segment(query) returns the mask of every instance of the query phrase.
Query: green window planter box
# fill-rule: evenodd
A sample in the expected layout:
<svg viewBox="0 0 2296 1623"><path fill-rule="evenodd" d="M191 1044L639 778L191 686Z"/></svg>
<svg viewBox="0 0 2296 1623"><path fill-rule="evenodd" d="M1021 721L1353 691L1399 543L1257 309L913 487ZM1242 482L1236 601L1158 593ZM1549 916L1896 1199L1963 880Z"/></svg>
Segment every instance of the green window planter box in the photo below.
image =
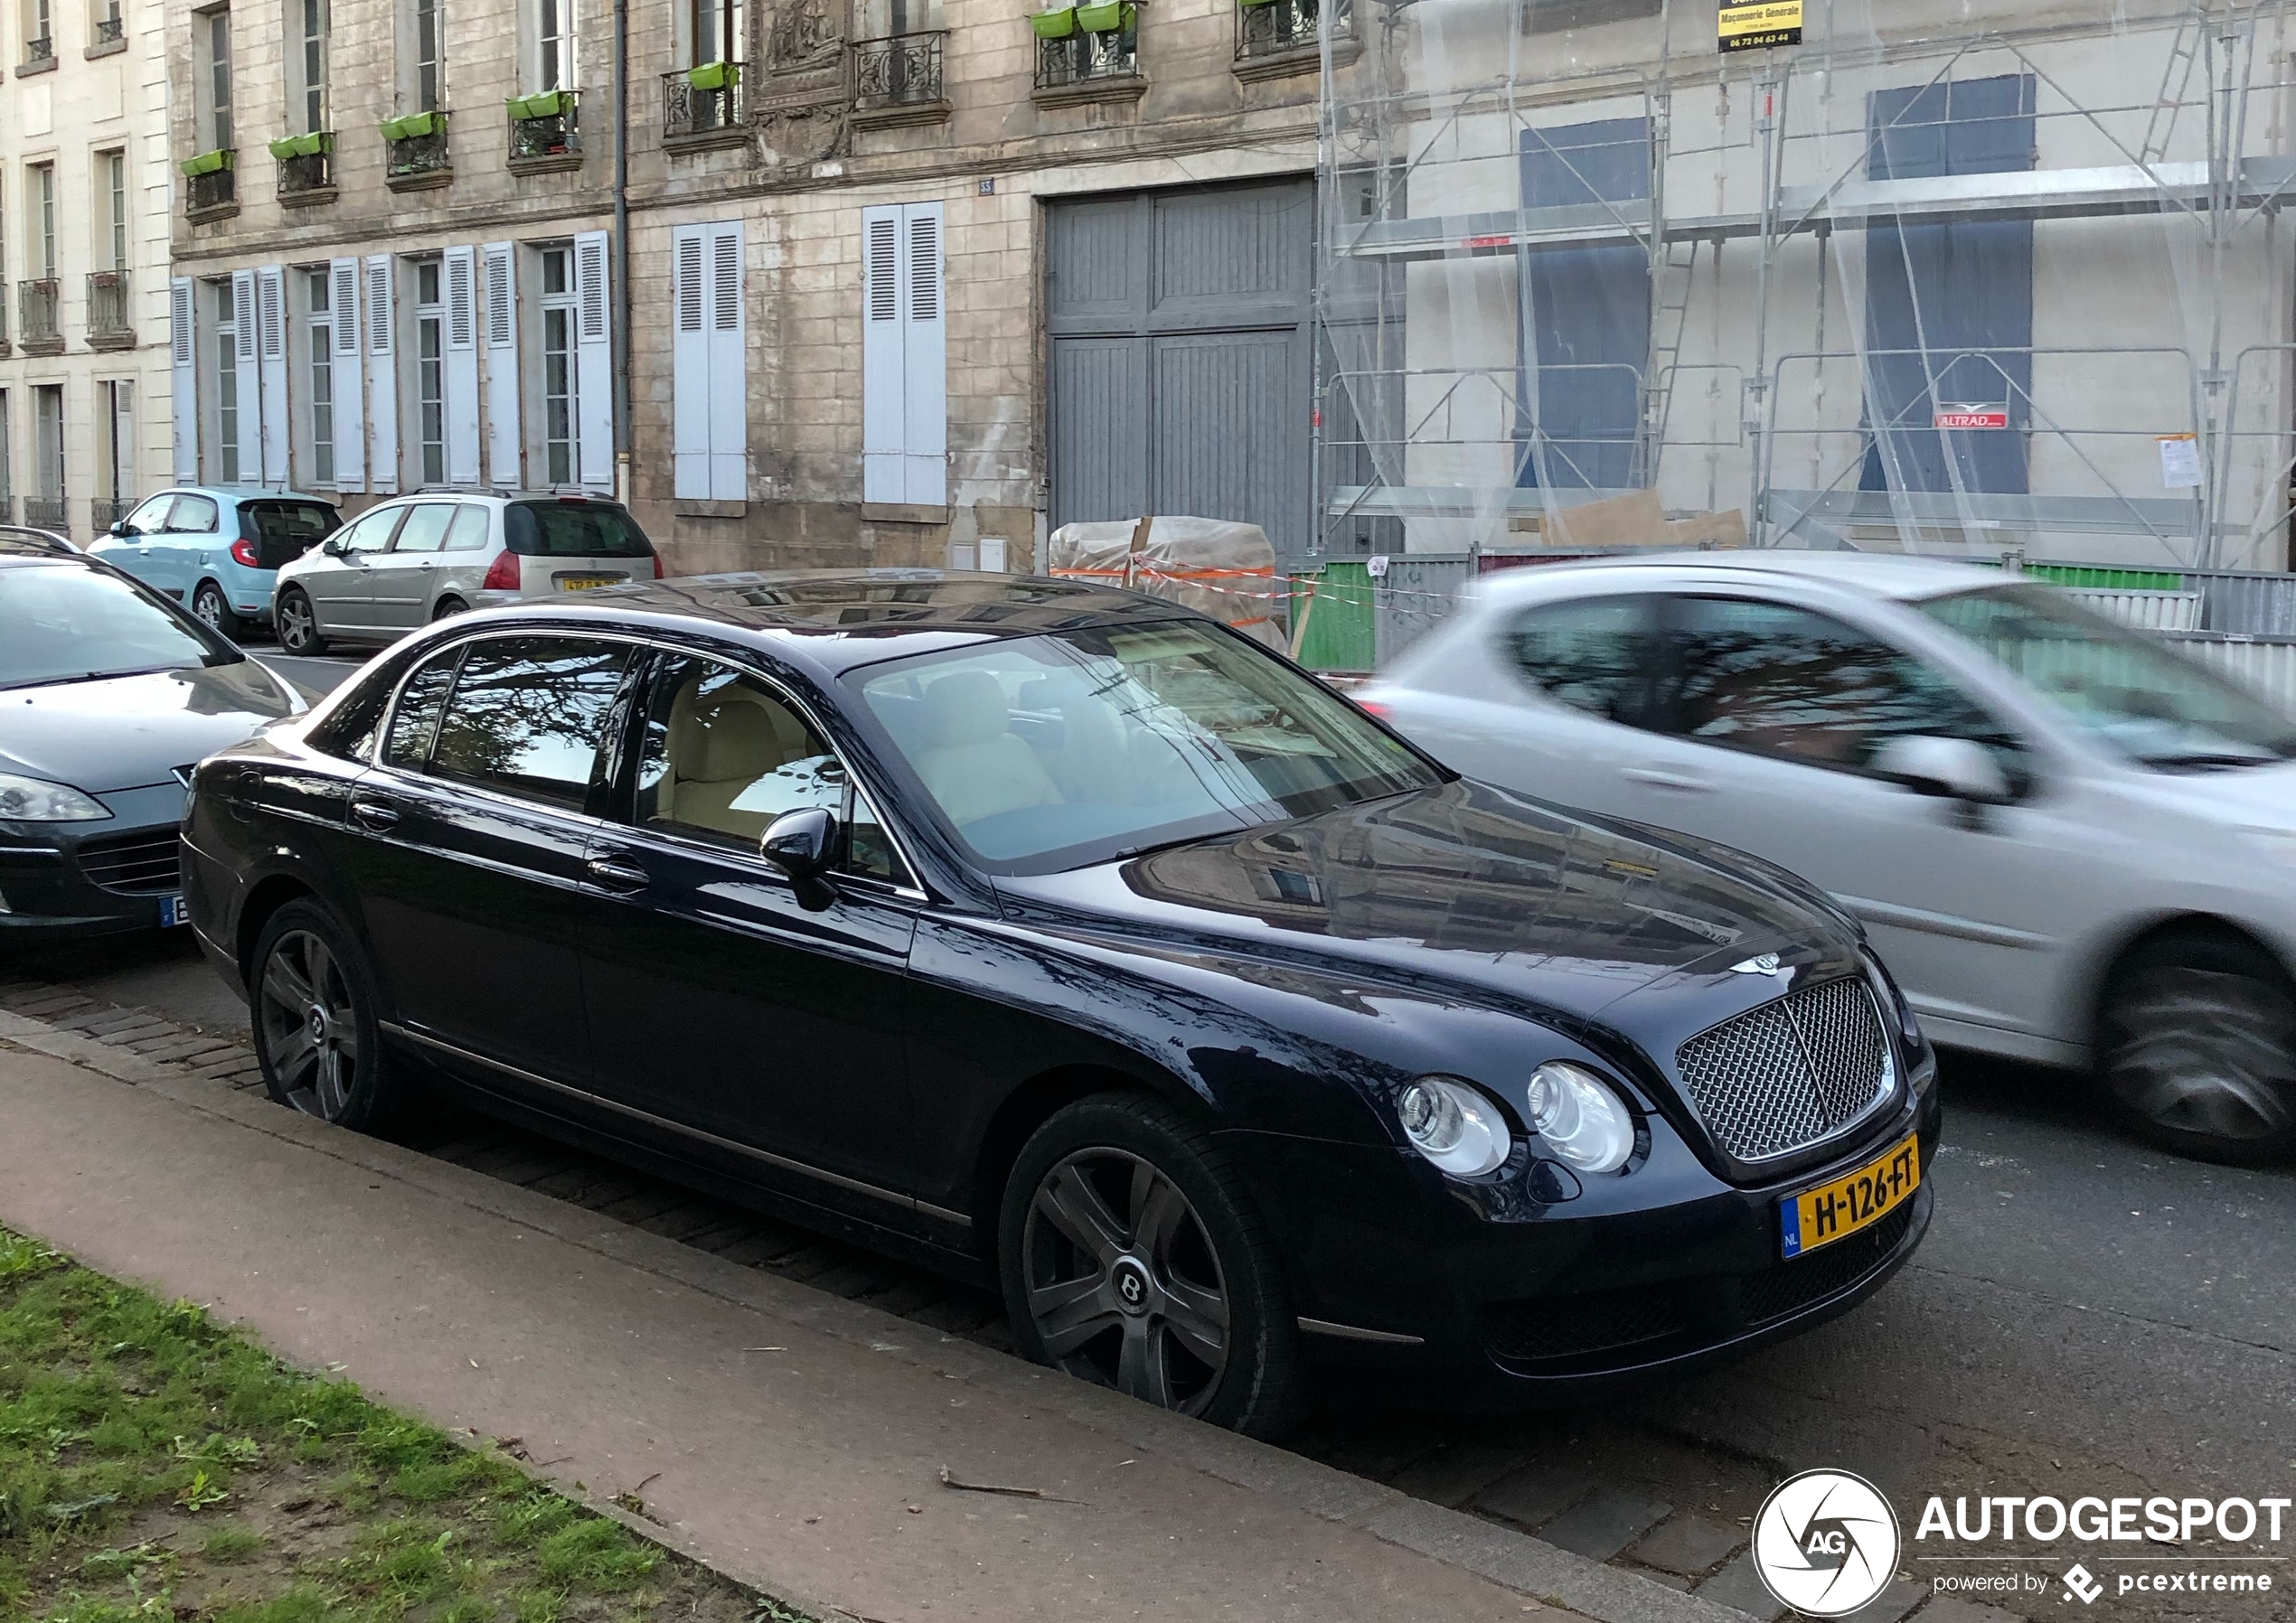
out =
<svg viewBox="0 0 2296 1623"><path fill-rule="evenodd" d="M1123 32L1132 26L1135 16L1135 6L1122 0L1107 0L1107 3L1079 5L1076 13L1078 26L1087 33L1101 33Z"/></svg>
<svg viewBox="0 0 2296 1623"><path fill-rule="evenodd" d="M506 104L510 118L516 120L538 119L560 116L571 110L574 100L573 93L566 90L552 90L547 92L508 99Z"/></svg>
<svg viewBox="0 0 2296 1623"><path fill-rule="evenodd" d="M737 64L725 61L716 61L693 67L687 73L688 83L694 89L709 91L729 90L739 83L740 70Z"/></svg>
<svg viewBox="0 0 2296 1623"><path fill-rule="evenodd" d="M1077 32L1078 8L1069 7L1031 14L1030 23L1036 37L1045 40L1057 40L1069 37Z"/></svg>
<svg viewBox="0 0 2296 1623"><path fill-rule="evenodd" d="M185 177L194 177L235 167L235 153L229 149L220 149L195 155L183 161L179 167Z"/></svg>
<svg viewBox="0 0 2296 1623"><path fill-rule="evenodd" d="M1250 9L1275 4L1277 0L1237 0L1239 6L1246 9Z"/></svg>
<svg viewBox="0 0 2296 1623"><path fill-rule="evenodd" d="M445 127L445 115L436 111L423 111L383 121L380 127L383 137L386 141L396 142L428 136L439 133Z"/></svg>
<svg viewBox="0 0 2296 1623"><path fill-rule="evenodd" d="M332 136L325 132L308 132L271 141L268 146L275 159L284 161L295 158L315 156L332 150Z"/></svg>

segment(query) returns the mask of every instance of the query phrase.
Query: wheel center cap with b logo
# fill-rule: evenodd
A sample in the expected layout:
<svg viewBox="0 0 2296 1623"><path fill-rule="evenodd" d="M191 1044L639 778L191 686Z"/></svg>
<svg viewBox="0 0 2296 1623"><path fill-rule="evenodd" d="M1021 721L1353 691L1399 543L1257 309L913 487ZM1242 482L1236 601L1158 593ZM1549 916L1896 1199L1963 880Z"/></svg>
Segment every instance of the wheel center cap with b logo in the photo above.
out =
<svg viewBox="0 0 2296 1623"><path fill-rule="evenodd" d="M1135 1259L1125 1257L1119 1259L1112 1267L1112 1278L1115 1293L1121 1309L1129 1313L1139 1313L1145 1310L1152 1295L1151 1282L1145 1267Z"/></svg>

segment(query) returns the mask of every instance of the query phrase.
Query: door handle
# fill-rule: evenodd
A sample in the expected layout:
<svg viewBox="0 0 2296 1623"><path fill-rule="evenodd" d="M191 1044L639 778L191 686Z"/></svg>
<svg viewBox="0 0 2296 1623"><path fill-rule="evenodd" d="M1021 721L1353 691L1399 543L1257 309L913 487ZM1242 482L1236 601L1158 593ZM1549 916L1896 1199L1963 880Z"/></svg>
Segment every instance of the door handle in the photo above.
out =
<svg viewBox="0 0 2296 1623"><path fill-rule="evenodd" d="M349 809L352 820L371 831L381 832L395 827L401 820L401 813L395 808L383 802L369 801L353 802Z"/></svg>
<svg viewBox="0 0 2296 1623"><path fill-rule="evenodd" d="M1653 787L1685 793L1698 793L1710 792L1713 786L1708 782L1684 774L1651 768L1623 768L1619 775L1632 782Z"/></svg>
<svg viewBox="0 0 2296 1623"><path fill-rule="evenodd" d="M634 894L650 887L650 875L631 858L616 857L590 858L585 864L588 873L601 887L622 894Z"/></svg>

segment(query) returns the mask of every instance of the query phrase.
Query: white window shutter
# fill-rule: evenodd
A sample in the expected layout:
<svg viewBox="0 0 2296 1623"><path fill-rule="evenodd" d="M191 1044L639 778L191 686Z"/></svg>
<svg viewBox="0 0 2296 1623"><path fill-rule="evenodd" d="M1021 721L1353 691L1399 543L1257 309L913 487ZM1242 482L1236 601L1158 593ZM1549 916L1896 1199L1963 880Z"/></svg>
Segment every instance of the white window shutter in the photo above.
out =
<svg viewBox="0 0 2296 1623"><path fill-rule="evenodd" d="M905 355L901 315L903 307L900 243L903 211L899 205L864 207L862 217L864 259L863 385L863 502L899 505L907 501L904 461L906 450Z"/></svg>
<svg viewBox="0 0 2296 1623"><path fill-rule="evenodd" d="M252 484L261 481L261 370L259 353L255 272L241 269L231 276L235 324L235 363L239 459L238 478Z"/></svg>
<svg viewBox="0 0 2296 1623"><path fill-rule="evenodd" d="M479 318L475 249L463 247L447 249L442 258L447 307L444 386L446 473L449 484L474 489L480 483Z"/></svg>
<svg viewBox="0 0 2296 1623"><path fill-rule="evenodd" d="M709 227L710 260L709 323L710 395L708 441L710 497L720 501L746 501L748 497L745 284L742 225L738 220Z"/></svg>
<svg viewBox="0 0 2296 1623"><path fill-rule="evenodd" d="M400 487L399 429L396 387L394 266L391 255L376 255L366 258L363 329L366 343L370 439L369 487L378 493L396 493Z"/></svg>
<svg viewBox="0 0 2296 1623"><path fill-rule="evenodd" d="M258 342L261 389L259 418L260 428L260 482L266 485L285 488L288 483L289 410L287 326L284 272L281 267L267 266L256 271Z"/></svg>
<svg viewBox="0 0 2296 1623"><path fill-rule="evenodd" d="M673 230L673 495L681 500L710 498L710 424L708 241L714 228L681 225Z"/></svg>
<svg viewBox="0 0 2296 1623"><path fill-rule="evenodd" d="M947 502L946 340L942 204L932 202L904 206L903 279L907 298L903 322L904 501L911 504L941 507Z"/></svg>
<svg viewBox="0 0 2296 1623"><path fill-rule="evenodd" d="M579 233L574 239L577 293L577 379L579 434L579 482L585 486L611 491L615 483L611 316L612 307L607 231Z"/></svg>
<svg viewBox="0 0 2296 1623"><path fill-rule="evenodd" d="M360 261L353 257L330 261L332 345L331 372L335 488L343 491L358 491L366 483L365 404L362 356L363 346L360 317Z"/></svg>
<svg viewBox="0 0 2296 1623"><path fill-rule="evenodd" d="M198 446L198 402L193 285L190 278L177 277L170 281L170 338L172 371L173 478L178 483L196 483L199 477Z"/></svg>
<svg viewBox="0 0 2296 1623"><path fill-rule="evenodd" d="M513 243L499 242L485 245L482 251L485 274L484 340L486 354L488 473L492 485L503 490L522 486L517 330Z"/></svg>

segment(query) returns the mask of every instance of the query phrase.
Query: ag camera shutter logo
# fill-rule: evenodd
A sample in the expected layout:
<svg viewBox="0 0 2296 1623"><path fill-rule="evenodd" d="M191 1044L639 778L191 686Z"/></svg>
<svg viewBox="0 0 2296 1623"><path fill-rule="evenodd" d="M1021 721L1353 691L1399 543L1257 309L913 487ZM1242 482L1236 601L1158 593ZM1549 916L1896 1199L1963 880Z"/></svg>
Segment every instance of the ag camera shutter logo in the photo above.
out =
<svg viewBox="0 0 2296 1623"><path fill-rule="evenodd" d="M1900 1551L1900 1531L1893 1507L1872 1484L1849 1473L1821 1469L1803 1472L1783 1482L1765 1500L1755 1522L1752 1553L1758 1575L1780 1604L1812 1618L1839 1618L1858 1610L1879 1596L1896 1574Z"/></svg>

